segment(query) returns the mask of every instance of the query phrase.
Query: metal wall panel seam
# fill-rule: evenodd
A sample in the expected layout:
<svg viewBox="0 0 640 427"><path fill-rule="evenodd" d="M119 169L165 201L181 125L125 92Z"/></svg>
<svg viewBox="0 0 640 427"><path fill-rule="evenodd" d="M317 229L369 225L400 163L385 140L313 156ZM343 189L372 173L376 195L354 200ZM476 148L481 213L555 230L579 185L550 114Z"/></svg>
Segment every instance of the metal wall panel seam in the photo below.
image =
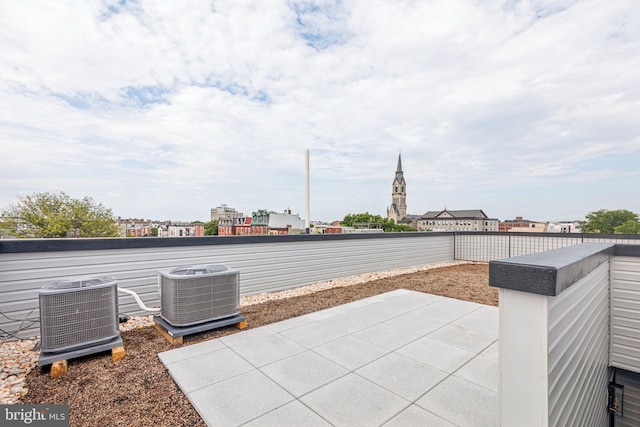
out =
<svg viewBox="0 0 640 427"><path fill-rule="evenodd" d="M611 300L611 334L610 361L612 366L622 367L640 373L640 329L632 327L634 322L629 321L629 309L639 308L638 292L628 289L636 282L636 289L640 289L640 275L634 274L628 274L629 270L634 271L636 268L640 269L640 259L625 257L614 257L612 265ZM636 314L640 317L640 309Z"/></svg>
<svg viewBox="0 0 640 427"><path fill-rule="evenodd" d="M585 320L580 318L582 328L574 328L573 335L569 335L567 339L559 341L554 347L549 350L550 363L549 364L550 390L554 391L561 380L565 381L569 381L572 377L562 374L568 369L574 368L567 362L576 359L574 358L582 359L580 352L589 347L585 345L585 341L590 339L596 336L591 329L599 331L597 322L607 318L606 308L588 307L595 312L594 316Z"/></svg>

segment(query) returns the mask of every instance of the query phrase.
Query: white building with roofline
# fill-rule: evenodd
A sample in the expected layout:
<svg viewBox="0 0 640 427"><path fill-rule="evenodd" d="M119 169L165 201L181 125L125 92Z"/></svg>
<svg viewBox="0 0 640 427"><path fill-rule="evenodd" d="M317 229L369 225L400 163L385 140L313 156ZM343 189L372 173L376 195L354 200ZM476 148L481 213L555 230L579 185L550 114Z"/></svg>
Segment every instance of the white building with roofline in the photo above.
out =
<svg viewBox="0 0 640 427"><path fill-rule="evenodd" d="M417 220L418 231L498 231L499 220L494 218L489 218L481 209L467 210L450 210L446 209L439 211L428 211Z"/></svg>

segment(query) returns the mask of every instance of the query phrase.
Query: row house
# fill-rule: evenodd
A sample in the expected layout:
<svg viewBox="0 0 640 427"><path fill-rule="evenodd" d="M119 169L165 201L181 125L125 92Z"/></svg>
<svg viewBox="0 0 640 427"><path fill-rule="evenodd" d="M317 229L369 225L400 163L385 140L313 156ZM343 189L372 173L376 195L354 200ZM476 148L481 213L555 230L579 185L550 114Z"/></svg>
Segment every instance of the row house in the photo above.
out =
<svg viewBox="0 0 640 427"><path fill-rule="evenodd" d="M286 209L283 213L273 212L275 211L259 210L253 213L252 224L252 230L256 231L252 234L267 234L271 235L286 234L301 234L305 232L306 222L300 218L298 214L292 214L290 209Z"/></svg>
<svg viewBox="0 0 640 427"><path fill-rule="evenodd" d="M310 231L312 235L313 234L343 234L343 227L339 225L319 224L315 224Z"/></svg>
<svg viewBox="0 0 640 427"><path fill-rule="evenodd" d="M152 229L158 227L157 222L150 220L131 218L124 219L122 218L117 218L118 228L118 237L148 237L152 235Z"/></svg>
<svg viewBox="0 0 640 427"><path fill-rule="evenodd" d="M252 217L243 217L239 218L228 218L219 220L218 229L218 235L221 236L251 235L252 230L251 229Z"/></svg>
<svg viewBox="0 0 640 427"><path fill-rule="evenodd" d="M205 235L205 228L204 224L198 223L174 223L170 225L162 225L158 227L158 237L201 237Z"/></svg>
<svg viewBox="0 0 640 427"><path fill-rule="evenodd" d="M547 224L545 223L537 222L524 219L520 216L516 216L515 220L506 220L499 223L498 231L503 232L537 232L541 233L547 231Z"/></svg>
<svg viewBox="0 0 640 427"><path fill-rule="evenodd" d="M218 225L218 235L224 236L235 235L270 235L293 234L300 234L305 232L305 221L300 218L298 214L292 214L290 208L281 213L265 210L259 210L252 213L252 217L221 219Z"/></svg>

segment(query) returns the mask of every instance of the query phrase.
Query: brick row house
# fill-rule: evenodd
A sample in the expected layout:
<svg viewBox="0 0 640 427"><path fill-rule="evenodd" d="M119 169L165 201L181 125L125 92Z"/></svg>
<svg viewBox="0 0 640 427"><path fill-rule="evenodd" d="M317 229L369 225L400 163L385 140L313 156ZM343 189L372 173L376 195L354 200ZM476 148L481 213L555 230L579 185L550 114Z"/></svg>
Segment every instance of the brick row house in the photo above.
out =
<svg viewBox="0 0 640 427"><path fill-rule="evenodd" d="M218 226L218 235L222 236L241 235L270 235L293 234L300 234L305 232L305 221L301 219L298 214L292 214L290 208L281 213L265 210L259 210L252 213L252 217L225 219L221 219Z"/></svg>

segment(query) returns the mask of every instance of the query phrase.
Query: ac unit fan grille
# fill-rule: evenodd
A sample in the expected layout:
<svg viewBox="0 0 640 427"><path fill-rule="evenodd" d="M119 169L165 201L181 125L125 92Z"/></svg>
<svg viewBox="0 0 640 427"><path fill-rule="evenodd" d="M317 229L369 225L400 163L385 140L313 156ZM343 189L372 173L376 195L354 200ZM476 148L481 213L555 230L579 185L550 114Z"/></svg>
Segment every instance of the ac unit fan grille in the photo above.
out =
<svg viewBox="0 0 640 427"><path fill-rule="evenodd" d="M229 271L223 274L206 276L194 276L178 279L161 276L161 316L171 324L175 326L186 326L215 320L239 314L239 301L238 272Z"/></svg>
<svg viewBox="0 0 640 427"><path fill-rule="evenodd" d="M117 312L117 286L110 287L86 288L72 292L40 294L41 351L60 351L79 347L83 347L109 340L119 335L119 328Z"/></svg>

